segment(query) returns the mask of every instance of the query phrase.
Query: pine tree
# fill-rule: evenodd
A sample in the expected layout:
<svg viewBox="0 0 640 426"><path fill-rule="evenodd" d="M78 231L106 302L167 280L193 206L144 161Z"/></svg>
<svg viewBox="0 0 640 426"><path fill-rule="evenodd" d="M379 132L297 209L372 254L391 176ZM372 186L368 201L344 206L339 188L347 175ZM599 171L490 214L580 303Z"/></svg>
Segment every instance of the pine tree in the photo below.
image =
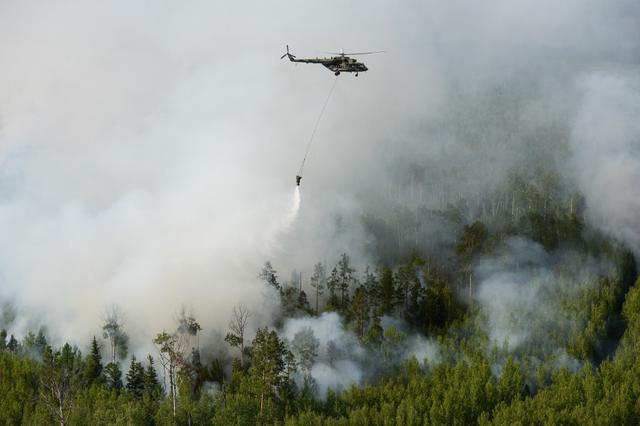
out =
<svg viewBox="0 0 640 426"><path fill-rule="evenodd" d="M340 301L338 297L337 292L339 289L339 280L337 268L334 267L327 281L327 287L329 291L329 298L325 306L325 310L330 311L336 310L340 308Z"/></svg>
<svg viewBox="0 0 640 426"><path fill-rule="evenodd" d="M0 351L2 351L6 349L7 345L6 339L7 335L7 333L5 329L0 329Z"/></svg>
<svg viewBox="0 0 640 426"><path fill-rule="evenodd" d="M85 363L84 374L84 379L88 386L95 383L101 383L105 380L102 375L103 370L101 354L100 353L100 348L97 341L94 335L91 345L90 352L86 359Z"/></svg>
<svg viewBox="0 0 640 426"><path fill-rule="evenodd" d="M338 285L341 295L340 305L344 309L348 300L350 287L354 280L353 275L355 271L350 265L350 260L346 253L343 253L338 263Z"/></svg>
<svg viewBox="0 0 640 426"><path fill-rule="evenodd" d="M144 368L140 362L137 362L135 356L132 356L131 363L128 371L126 377L127 385L126 383L126 388L128 392L137 397L142 396L145 390L145 372Z"/></svg>
<svg viewBox="0 0 640 426"><path fill-rule="evenodd" d="M260 272L258 276L266 284L273 287L280 292L282 288L277 279L277 274L270 261L266 261L264 266Z"/></svg>
<svg viewBox="0 0 640 426"><path fill-rule="evenodd" d="M382 267L379 272L380 280L379 278L380 310L380 314L391 314L394 310L394 294L395 292L393 275L392 271L386 267Z"/></svg>
<svg viewBox="0 0 640 426"><path fill-rule="evenodd" d="M106 382L107 387L112 390L119 390L123 387L122 378L122 373L118 364L113 362L111 362L106 365L104 369Z"/></svg>
<svg viewBox="0 0 640 426"><path fill-rule="evenodd" d="M310 279L310 283L311 287L315 289L315 310L317 316L319 313L319 299L321 295L323 295L326 282L326 272L325 267L323 263L319 262L314 267L314 273Z"/></svg>
<svg viewBox="0 0 640 426"><path fill-rule="evenodd" d="M38 354L42 355L43 352L47 345L47 340L43 329L42 326L39 330L34 343L35 349L37 350Z"/></svg>
<svg viewBox="0 0 640 426"><path fill-rule="evenodd" d="M150 355L148 355L148 364L145 370L144 375L143 381L144 389L144 393L148 395L159 395L161 391L159 382L157 378L157 373L155 369L154 364L153 357Z"/></svg>
<svg viewBox="0 0 640 426"><path fill-rule="evenodd" d="M384 331L380 323L380 315L375 314L375 310L371 320L371 325L365 338L363 341L368 344L372 344L376 345L382 342L383 334Z"/></svg>
<svg viewBox="0 0 640 426"><path fill-rule="evenodd" d="M363 284L365 288L367 294L367 298L370 306L373 311L379 310L380 302L380 291L379 284L377 278L375 274L371 273L369 267L367 266L364 273Z"/></svg>
<svg viewBox="0 0 640 426"><path fill-rule="evenodd" d="M10 338L7 344L7 349L12 352L17 352L18 348L18 342L15 338L13 334L11 334Z"/></svg>
<svg viewBox="0 0 640 426"><path fill-rule="evenodd" d="M309 312L310 311L309 304L308 302L306 293L302 290L298 292L297 304L297 308L301 311L305 312Z"/></svg>
<svg viewBox="0 0 640 426"><path fill-rule="evenodd" d="M361 338L365 336L365 329L369 319L369 310L365 287L361 285L356 290L354 293L353 299L351 303L350 316L354 320L357 335Z"/></svg>

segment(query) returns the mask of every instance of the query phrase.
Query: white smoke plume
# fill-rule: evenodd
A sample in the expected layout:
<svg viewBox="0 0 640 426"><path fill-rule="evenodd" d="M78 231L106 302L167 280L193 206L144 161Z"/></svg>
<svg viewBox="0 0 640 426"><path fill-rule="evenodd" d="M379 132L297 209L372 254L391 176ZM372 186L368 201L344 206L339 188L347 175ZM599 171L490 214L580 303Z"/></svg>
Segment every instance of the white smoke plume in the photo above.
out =
<svg viewBox="0 0 640 426"><path fill-rule="evenodd" d="M351 385L359 385L378 374L384 366L380 353L374 352L363 345L355 334L344 327L344 320L336 312L327 312L317 317L302 317L287 320L280 332L281 336L291 342L297 333L307 327L311 329L315 337L320 342L317 357L310 371L318 386L318 396L324 398L329 389L336 391L344 390ZM395 344L390 350L393 354L392 365L399 365L402 361L414 356L420 364L438 362L440 358L438 345L434 342L419 335L409 335L403 342ZM385 328L392 325L387 322Z"/></svg>
<svg viewBox="0 0 640 426"><path fill-rule="evenodd" d="M591 75L580 84L583 95L583 100L575 121L571 140L572 170L580 190L585 195L588 217L592 223L628 246L639 256L640 254L640 77L637 72L631 73L622 73L616 72Z"/></svg>
<svg viewBox="0 0 640 426"><path fill-rule="evenodd" d="M325 396L328 389L338 390L347 388L349 385L361 383L365 374L362 365L367 355L365 349L361 347L356 336L344 328L343 320L337 313L332 312L323 314L318 318L308 317L291 319L286 322L281 332L281 336L292 342L296 333L306 327L310 327L319 342L318 356L311 370L311 375L317 381L319 396Z"/></svg>
<svg viewBox="0 0 640 426"><path fill-rule="evenodd" d="M598 278L609 276L614 270L613 265L605 260L599 260L569 251L557 251L549 254L540 244L520 238L511 238L505 242L504 247L492 256L481 258L474 271L478 282L478 289L474 296L487 318L485 325L491 348L507 346L510 351L516 351L527 345L526 352L554 353L565 347L572 329L583 325L584 318L578 318L562 306L563 301L573 299L597 283ZM552 330L558 341L552 341L549 337Z"/></svg>
<svg viewBox="0 0 640 426"><path fill-rule="evenodd" d="M346 251L359 269L372 262L372 239L360 221L365 212L398 219L394 230L404 228L397 206L438 208L463 196L473 196L504 181L508 171L562 148L566 122L581 101L572 84L580 77L604 66L637 67L639 9L635 0L596 2L588 0L477 2L410 1L401 5L381 1L299 3L295 1L234 3L197 0L185 3L116 0L111 2L62 0L48 3L0 2L0 301L13 303L20 315L11 327L25 329L48 323L53 340L72 339L80 346L98 332L105 306L120 305L132 337L147 343L155 333L172 326L174 312L183 304L192 309L204 329L225 328L232 306L241 301L266 322L273 306L263 304L263 288L256 276L264 260L271 259L282 276L321 260L332 263ZM320 123L302 185L305 201L274 243L274 230L287 215L295 173L319 109L335 77L321 66L294 66L278 59L288 42L294 54L316 56L318 50L386 50L387 54L365 57L369 71L356 78L344 74ZM614 222L636 230L625 215ZM424 229L439 227L424 222Z"/></svg>

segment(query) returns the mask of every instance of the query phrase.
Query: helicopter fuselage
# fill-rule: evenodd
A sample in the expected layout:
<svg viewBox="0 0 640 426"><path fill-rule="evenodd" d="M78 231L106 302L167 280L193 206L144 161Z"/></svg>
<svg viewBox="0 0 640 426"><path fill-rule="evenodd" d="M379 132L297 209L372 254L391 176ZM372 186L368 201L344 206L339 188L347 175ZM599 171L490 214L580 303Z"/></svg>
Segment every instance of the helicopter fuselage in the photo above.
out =
<svg viewBox="0 0 640 426"><path fill-rule="evenodd" d="M356 75L360 72L364 72L368 70L364 63L357 61L356 59L341 55L328 58L310 58L296 59L293 55L289 55L290 62L311 63L315 63L320 64L332 71L336 76L343 72L356 73Z"/></svg>

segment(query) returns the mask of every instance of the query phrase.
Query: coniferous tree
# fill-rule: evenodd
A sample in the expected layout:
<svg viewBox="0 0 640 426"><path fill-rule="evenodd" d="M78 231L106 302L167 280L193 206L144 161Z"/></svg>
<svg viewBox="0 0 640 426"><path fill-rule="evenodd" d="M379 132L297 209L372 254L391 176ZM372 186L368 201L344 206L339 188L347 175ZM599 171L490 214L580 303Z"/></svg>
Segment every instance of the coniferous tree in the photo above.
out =
<svg viewBox="0 0 640 426"><path fill-rule="evenodd" d="M363 279L362 281L367 295L367 299L370 307L372 311L379 311L380 303L380 291L379 284L377 278L375 274L371 272L368 265L365 270Z"/></svg>
<svg viewBox="0 0 640 426"><path fill-rule="evenodd" d="M154 365L153 357L150 355L148 355L148 363L144 373L144 393L148 395L154 395L159 394L161 390L156 371Z"/></svg>
<svg viewBox="0 0 640 426"><path fill-rule="evenodd" d="M341 295L340 302L341 307L344 309L348 301L349 293L350 288L354 280L353 275L355 269L350 266L350 260L346 253L343 253L338 263L338 287Z"/></svg>
<svg viewBox="0 0 640 426"><path fill-rule="evenodd" d="M7 349L12 352L17 352L18 348L19 345L17 340L14 336L12 333L7 344Z"/></svg>
<svg viewBox="0 0 640 426"><path fill-rule="evenodd" d="M383 336L384 331L381 325L380 316L374 312L371 321L371 325L364 340L365 343L370 344L377 345L381 343Z"/></svg>
<svg viewBox="0 0 640 426"><path fill-rule="evenodd" d="M418 273L420 269L424 264L423 260L414 255L409 262L400 266L395 276L395 284L397 305L406 319L411 314L410 307L412 289L420 288L420 279Z"/></svg>
<svg viewBox="0 0 640 426"><path fill-rule="evenodd" d="M394 297L395 291L393 274L392 270L386 267L382 267L379 271L380 279L379 277L380 311L380 315L391 314L394 310Z"/></svg>
<svg viewBox="0 0 640 426"><path fill-rule="evenodd" d="M353 320L357 334L360 338L364 337L369 318L369 309L365 287L361 285L355 291L351 303L350 316Z"/></svg>
<svg viewBox="0 0 640 426"><path fill-rule="evenodd" d="M145 390L145 372L144 368L140 362L136 361L135 356L132 356L130 366L126 376L126 388L129 393L137 397L142 396Z"/></svg>
<svg viewBox="0 0 640 426"><path fill-rule="evenodd" d="M118 390L122 389L123 385L122 380L122 372L118 364L113 362L111 362L106 365L104 369L105 377L105 382L108 388L112 390Z"/></svg>
<svg viewBox="0 0 640 426"><path fill-rule="evenodd" d="M38 354L42 355L43 352L47 345L47 340L46 338L44 329L41 327L39 330L34 342L34 345L36 350Z"/></svg>
<svg viewBox="0 0 640 426"><path fill-rule="evenodd" d="M267 261L260 272L258 276L265 284L274 288L280 292L282 288L277 279L277 274L270 261Z"/></svg>
<svg viewBox="0 0 640 426"><path fill-rule="evenodd" d="M101 383L104 381L103 372L102 358L100 352L100 348L97 341L96 337L94 335L91 345L89 354L86 359L85 363L84 372L84 378L87 385Z"/></svg>
<svg viewBox="0 0 640 426"><path fill-rule="evenodd" d="M318 262L314 267L314 272L310 279L310 284L313 289L314 287L315 299L315 312L317 316L319 313L319 298L323 295L326 282L326 270L324 265L322 262Z"/></svg>
<svg viewBox="0 0 640 426"><path fill-rule="evenodd" d="M324 308L329 311L337 310L340 306L340 301L338 295L339 287L340 283L339 281L338 270L334 267L327 281L327 287L329 291L329 298Z"/></svg>
<svg viewBox="0 0 640 426"><path fill-rule="evenodd" d="M298 292L297 306L298 310L308 313L310 312L309 304L308 302L306 293L302 290Z"/></svg>
<svg viewBox="0 0 640 426"><path fill-rule="evenodd" d="M7 335L7 333L5 329L0 329L0 351L2 351L6 349L7 345L6 339Z"/></svg>
<svg viewBox="0 0 640 426"><path fill-rule="evenodd" d="M462 234L456 245L455 250L460 267L466 277L465 281L468 281L468 296L471 301L472 294L472 261L477 254L481 251L487 239L487 228L482 222L477 221L472 224L464 226Z"/></svg>

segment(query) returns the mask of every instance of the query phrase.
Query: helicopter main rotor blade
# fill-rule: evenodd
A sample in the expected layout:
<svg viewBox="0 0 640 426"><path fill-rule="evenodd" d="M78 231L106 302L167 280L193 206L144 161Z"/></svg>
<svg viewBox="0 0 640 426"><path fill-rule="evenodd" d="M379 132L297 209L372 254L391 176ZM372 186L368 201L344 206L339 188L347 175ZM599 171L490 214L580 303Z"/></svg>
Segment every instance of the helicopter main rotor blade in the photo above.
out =
<svg viewBox="0 0 640 426"><path fill-rule="evenodd" d="M339 55L346 56L362 55L373 54L384 53L387 51L372 51L370 52L323 52L323 53Z"/></svg>
<svg viewBox="0 0 640 426"><path fill-rule="evenodd" d="M369 52L359 52L345 53L345 55L362 55L373 54L384 53L387 51L373 51Z"/></svg>

